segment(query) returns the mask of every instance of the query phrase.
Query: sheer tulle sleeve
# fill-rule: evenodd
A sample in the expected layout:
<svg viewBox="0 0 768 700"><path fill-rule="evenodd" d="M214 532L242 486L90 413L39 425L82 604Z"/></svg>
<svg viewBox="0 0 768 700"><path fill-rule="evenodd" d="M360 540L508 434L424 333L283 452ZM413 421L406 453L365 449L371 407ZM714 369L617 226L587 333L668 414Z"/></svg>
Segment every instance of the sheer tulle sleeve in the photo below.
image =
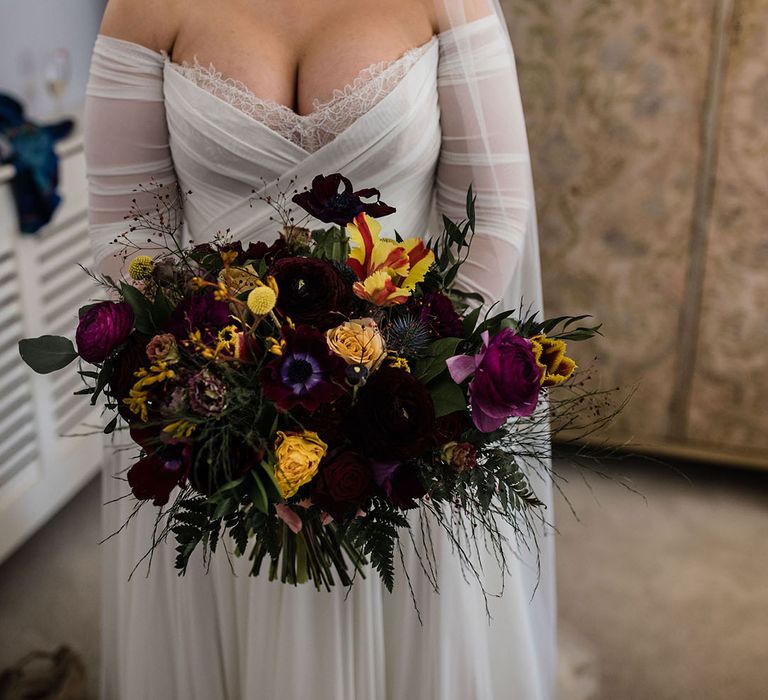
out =
<svg viewBox="0 0 768 700"><path fill-rule="evenodd" d="M508 307L517 308L521 301L536 308L541 305L540 276L535 212L528 144L514 58L506 29L494 11L484 17L463 23L453 15L451 24L440 33L440 57L438 71L438 90L441 114L442 144L437 174L436 201L438 212L456 220L465 219L466 191L471 182L476 197L477 232L468 258L457 277L457 287L468 292L479 292L485 299L485 308L498 301Z"/></svg>
<svg viewBox="0 0 768 700"><path fill-rule="evenodd" d="M125 218L130 213L133 199L143 211L153 211L156 201L150 190L175 187L176 179L170 154L163 91L164 55L140 45L99 34L93 53L86 100L84 123L85 149L89 187L89 227L96 268L99 272L120 277L125 265L120 252L123 246L111 244L114 239L125 232L140 249L147 239L147 233L126 233L129 225ZM140 186L150 192L136 191Z"/></svg>

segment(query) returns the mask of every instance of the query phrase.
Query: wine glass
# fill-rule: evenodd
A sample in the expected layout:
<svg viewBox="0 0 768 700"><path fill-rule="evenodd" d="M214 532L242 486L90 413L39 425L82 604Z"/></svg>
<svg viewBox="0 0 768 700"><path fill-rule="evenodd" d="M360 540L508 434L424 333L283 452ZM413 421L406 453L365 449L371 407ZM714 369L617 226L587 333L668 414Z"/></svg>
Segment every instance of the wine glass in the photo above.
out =
<svg viewBox="0 0 768 700"><path fill-rule="evenodd" d="M64 48L57 48L51 52L45 64L44 73L45 86L47 91L54 101L55 107L55 116L60 117L63 113L63 98L66 93L70 83L72 75L72 66L71 55L68 49Z"/></svg>

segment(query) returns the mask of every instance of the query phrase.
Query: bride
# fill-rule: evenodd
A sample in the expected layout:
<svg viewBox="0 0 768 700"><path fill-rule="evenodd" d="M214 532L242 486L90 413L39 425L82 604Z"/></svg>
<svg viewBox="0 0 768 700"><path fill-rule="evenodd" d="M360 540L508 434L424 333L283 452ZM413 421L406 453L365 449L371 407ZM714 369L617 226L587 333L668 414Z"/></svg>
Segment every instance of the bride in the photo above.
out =
<svg viewBox="0 0 768 700"><path fill-rule="evenodd" d="M315 174L341 172L359 187L376 187L398 210L383 224L408 236L438 231L441 214L462 220L468 184L477 194L478 233L457 285L514 309L521 301L541 309L540 271L528 149L512 50L497 0L198 0L110 0L92 59L85 123L90 199L90 230L97 269L120 276L124 263L112 241L126 230L124 218L135 198L139 207L154 207L149 189L178 185L191 193L184 203L184 235L199 243L225 228L241 240L273 240L278 231L269 206L253 196L253 190L274 195L291 182L303 188ZM482 569L487 600L477 582L465 577L446 537L435 542L441 592L435 593L410 549L405 556L421 618L417 617L403 572L389 595L374 574L356 582L351 591L318 592L311 586L292 587L247 576L247 563L219 554L207 574L199 561L182 579L175 574L171 542L156 550L149 575L144 566L128 579L151 539L154 514L148 506L118 535L104 544L103 660L102 697L129 700L463 700L538 700L552 697L555 671L553 538L540 536L536 546L516 545L504 578L492 563ZM136 451L107 446L104 471L105 533L119 529L133 509L122 474ZM533 471L530 478L539 498L551 504L550 481Z"/></svg>

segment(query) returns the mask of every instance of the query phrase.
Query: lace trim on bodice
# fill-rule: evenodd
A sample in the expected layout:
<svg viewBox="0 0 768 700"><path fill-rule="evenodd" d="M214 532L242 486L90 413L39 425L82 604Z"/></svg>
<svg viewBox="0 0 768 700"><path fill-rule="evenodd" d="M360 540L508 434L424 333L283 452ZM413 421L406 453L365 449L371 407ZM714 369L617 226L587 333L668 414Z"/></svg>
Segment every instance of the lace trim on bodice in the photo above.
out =
<svg viewBox="0 0 768 700"><path fill-rule="evenodd" d="M300 115L289 107L271 100L258 97L243 82L225 76L211 64L206 67L195 58L192 63L186 61L172 64L182 75L218 98L246 114L310 153L314 152L334 139L393 90L411 68L437 39L434 37L423 45L410 49L397 59L375 63L361 70L352 82L341 89L335 89L330 99L323 102L316 98L312 102L313 110L307 115Z"/></svg>

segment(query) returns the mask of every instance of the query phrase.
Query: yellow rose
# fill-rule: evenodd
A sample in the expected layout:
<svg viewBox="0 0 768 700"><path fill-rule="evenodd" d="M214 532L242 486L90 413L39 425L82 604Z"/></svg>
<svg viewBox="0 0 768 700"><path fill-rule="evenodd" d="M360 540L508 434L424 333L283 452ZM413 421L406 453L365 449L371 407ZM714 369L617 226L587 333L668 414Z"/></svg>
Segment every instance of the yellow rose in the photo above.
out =
<svg viewBox="0 0 768 700"><path fill-rule="evenodd" d="M551 387L562 383L571 377L577 365L574 360L566 356L567 347L563 340L550 338L544 334L539 334L531 338L532 348L537 364L542 370L542 387Z"/></svg>
<svg viewBox="0 0 768 700"><path fill-rule="evenodd" d="M302 434L288 433L279 430L276 437L274 449L277 462L274 475L278 487L283 498L289 498L295 494L301 486L311 481L318 472L319 464L326 452L328 446L319 437L316 432L306 431Z"/></svg>
<svg viewBox="0 0 768 700"><path fill-rule="evenodd" d="M378 327L371 317L361 319L353 319L327 331L326 336L328 345L332 352L342 358L350 365L363 365L370 371L376 369L383 360L386 354L385 344Z"/></svg>

